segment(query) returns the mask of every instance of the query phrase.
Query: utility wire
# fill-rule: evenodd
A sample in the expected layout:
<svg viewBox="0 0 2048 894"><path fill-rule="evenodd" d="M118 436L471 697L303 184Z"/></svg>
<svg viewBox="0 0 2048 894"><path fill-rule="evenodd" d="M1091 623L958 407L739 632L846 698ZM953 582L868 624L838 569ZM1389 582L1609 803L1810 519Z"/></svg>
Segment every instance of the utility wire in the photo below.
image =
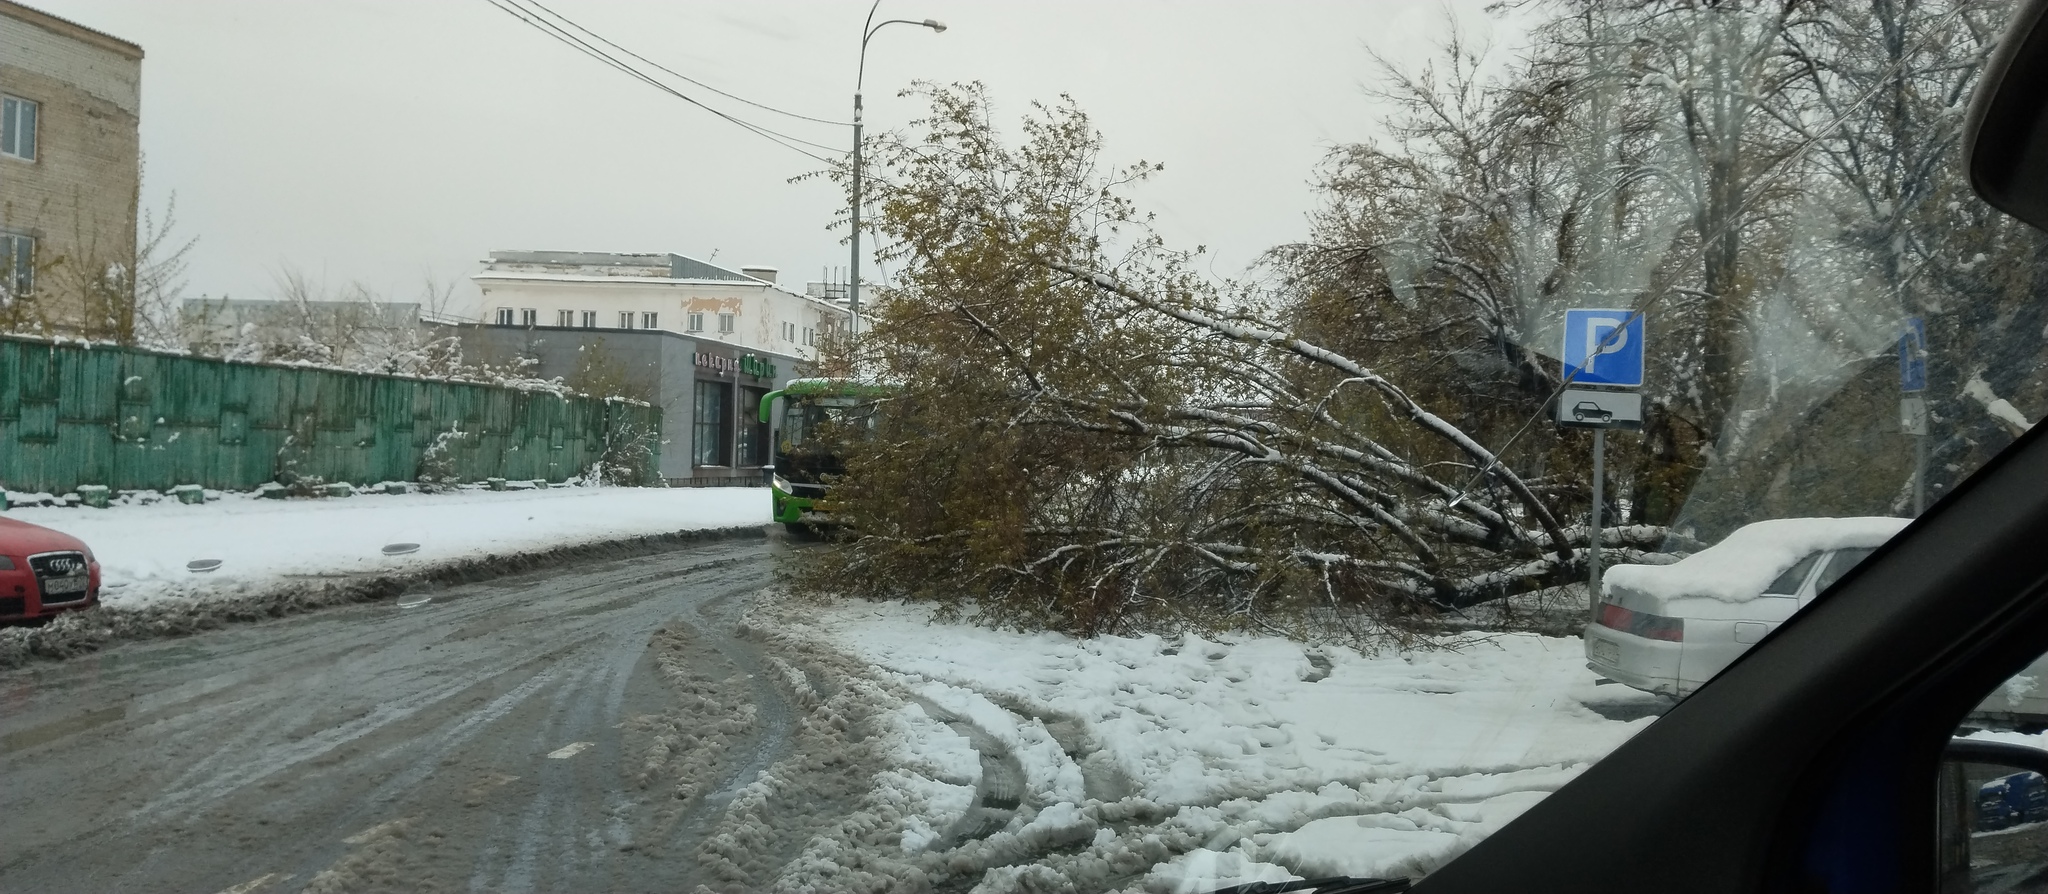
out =
<svg viewBox="0 0 2048 894"><path fill-rule="evenodd" d="M525 0L526 4L539 9L568 26L584 33L602 43L658 70L689 83L747 105L800 120L841 127L851 127L850 122L838 121L814 117L788 111L744 98L670 69L610 40L570 19L535 0Z"/></svg>
<svg viewBox="0 0 2048 894"><path fill-rule="evenodd" d="M627 69L629 73L663 90L686 100L706 110L746 127L784 139L829 152L840 151L838 147L818 143L750 122L745 122L685 95L651 77L644 72L631 66L614 56L594 46L557 25L544 19L521 7L521 9L545 26L551 34L574 41L575 45L595 53L602 59L610 64ZM519 7L522 0L508 0L514 7ZM541 5L531 0L522 1L536 7ZM609 44L605 39L592 33L592 37ZM642 58L635 55L636 60Z"/></svg>
<svg viewBox="0 0 2048 894"><path fill-rule="evenodd" d="M802 144L829 152L838 152L837 147L817 143L746 121L711 107L669 86L568 32L559 26L542 18L518 5L518 0L489 0L495 5L512 13L523 21L591 56L653 86L740 126L771 138Z"/></svg>
<svg viewBox="0 0 2048 894"><path fill-rule="evenodd" d="M837 163L831 159L795 146L799 143L828 152L838 152L837 148L816 143L776 131L744 120L709 106L589 44L563 29L506 0L486 0L495 7L550 36L616 69L788 149L828 165Z"/></svg>

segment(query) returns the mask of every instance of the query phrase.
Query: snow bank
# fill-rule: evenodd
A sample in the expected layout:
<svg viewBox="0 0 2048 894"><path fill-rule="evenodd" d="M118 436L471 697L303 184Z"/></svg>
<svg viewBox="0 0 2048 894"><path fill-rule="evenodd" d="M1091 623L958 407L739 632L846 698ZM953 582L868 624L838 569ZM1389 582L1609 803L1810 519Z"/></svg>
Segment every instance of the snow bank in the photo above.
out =
<svg viewBox="0 0 2048 894"><path fill-rule="evenodd" d="M14 508L6 516L61 531L83 539L102 563L104 605L129 609L165 599L202 598L288 580L407 571L451 560L702 528L768 524L771 504L764 488L650 488L572 487L500 492L473 490L440 494L360 495L348 498L271 500L231 493L214 502L194 506L170 500L111 508ZM221 559L218 571L191 573L186 564L197 559ZM419 544L418 551L399 556L384 556L382 547L401 543Z"/></svg>
<svg viewBox="0 0 2048 894"><path fill-rule="evenodd" d="M1142 855L1144 890L1208 890L1234 883L1327 875L1419 875L1432 871L1532 805L1649 723L1650 718L1610 721L1587 705L1644 695L1596 690L1579 640L1522 635L1463 638L1453 650L1378 656L1266 637L1219 643L1194 636L1079 639L932 623L925 607L896 603L843 603L821 609L806 605L802 624L913 694L969 719L1009 747L1023 765L1027 791L1014 822L986 843L1022 842L1037 825L1096 830L1079 853L1039 853L1085 890L1094 882L1080 867L1124 864ZM928 845L940 823L910 819L905 839ZM1016 885L986 880L979 891L1023 890L1031 873L1016 869ZM928 744L905 748L922 756L936 750ZM1160 842L1181 842L1159 854Z"/></svg>
<svg viewBox="0 0 2048 894"><path fill-rule="evenodd" d="M1810 553L1821 550L1880 546L1910 523L1909 519L1882 517L1801 518L1761 521L1742 527L1720 543L1671 565L1618 565L1604 572L1603 585L1630 589L1665 599L1698 596L1729 602L1745 601L1759 596L1772 581Z"/></svg>

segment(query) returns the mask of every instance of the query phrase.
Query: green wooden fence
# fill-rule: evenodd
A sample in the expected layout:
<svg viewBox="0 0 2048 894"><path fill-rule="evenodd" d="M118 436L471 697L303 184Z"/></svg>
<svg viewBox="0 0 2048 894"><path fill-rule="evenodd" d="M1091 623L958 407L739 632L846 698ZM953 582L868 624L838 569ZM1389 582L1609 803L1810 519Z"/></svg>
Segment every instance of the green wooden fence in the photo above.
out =
<svg viewBox="0 0 2048 894"><path fill-rule="evenodd" d="M614 447L612 458L651 464L651 455L617 445L658 443L661 421L659 408L499 387L196 358L131 349L0 336L0 486L19 491L67 492L80 485L101 484L116 490L162 490L187 483L222 489L249 489L281 477L357 483L416 480L431 449L438 466L463 482L493 478L560 481L581 474ZM652 479L652 468L640 468L643 480Z"/></svg>

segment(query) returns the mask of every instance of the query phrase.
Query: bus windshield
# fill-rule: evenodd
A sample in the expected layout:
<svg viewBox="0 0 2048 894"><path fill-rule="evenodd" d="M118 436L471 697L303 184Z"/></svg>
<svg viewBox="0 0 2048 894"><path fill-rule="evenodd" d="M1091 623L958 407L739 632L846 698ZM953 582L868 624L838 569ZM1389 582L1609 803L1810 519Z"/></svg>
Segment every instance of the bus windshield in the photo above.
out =
<svg viewBox="0 0 2048 894"><path fill-rule="evenodd" d="M876 403L871 399L852 396L827 396L793 399L787 405L782 439L786 449L795 448L838 434L842 436L864 436L874 429Z"/></svg>

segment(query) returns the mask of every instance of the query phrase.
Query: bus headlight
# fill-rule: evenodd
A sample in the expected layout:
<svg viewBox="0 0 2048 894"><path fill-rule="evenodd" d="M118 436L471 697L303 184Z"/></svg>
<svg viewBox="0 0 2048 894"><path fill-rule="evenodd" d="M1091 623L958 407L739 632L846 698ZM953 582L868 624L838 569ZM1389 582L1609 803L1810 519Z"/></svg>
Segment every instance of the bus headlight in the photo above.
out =
<svg viewBox="0 0 2048 894"><path fill-rule="evenodd" d="M794 494L793 487L789 481L778 474L771 477L771 483L773 488L786 494Z"/></svg>

